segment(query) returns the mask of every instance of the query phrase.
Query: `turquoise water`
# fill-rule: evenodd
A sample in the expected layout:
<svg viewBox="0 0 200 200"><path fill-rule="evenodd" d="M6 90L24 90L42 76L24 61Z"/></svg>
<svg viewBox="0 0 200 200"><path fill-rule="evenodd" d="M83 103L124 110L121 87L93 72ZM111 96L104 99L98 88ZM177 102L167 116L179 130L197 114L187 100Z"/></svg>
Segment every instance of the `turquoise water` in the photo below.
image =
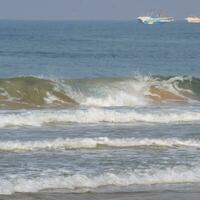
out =
<svg viewBox="0 0 200 200"><path fill-rule="evenodd" d="M187 198L186 193L192 195L188 198L198 199L200 176L200 131L200 56L200 26L196 24L188 24L182 21L159 26L148 26L135 22L99 22L57 21L0 21L0 192L1 198L30 199L44 198L49 199L82 198L93 199L87 195L92 194L95 199L134 199L165 199L167 195L176 198Z"/></svg>

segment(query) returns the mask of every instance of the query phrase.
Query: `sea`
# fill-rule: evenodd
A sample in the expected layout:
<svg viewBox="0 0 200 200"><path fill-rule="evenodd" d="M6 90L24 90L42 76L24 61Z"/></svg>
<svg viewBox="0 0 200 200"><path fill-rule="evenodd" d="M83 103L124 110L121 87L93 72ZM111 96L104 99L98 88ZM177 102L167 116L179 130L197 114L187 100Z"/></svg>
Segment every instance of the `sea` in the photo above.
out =
<svg viewBox="0 0 200 200"><path fill-rule="evenodd" d="M166 200L170 199L179 200L199 200L200 190L200 25L179 21L162 25L145 25L135 21L16 21L0 20L0 200L85 200Z"/></svg>

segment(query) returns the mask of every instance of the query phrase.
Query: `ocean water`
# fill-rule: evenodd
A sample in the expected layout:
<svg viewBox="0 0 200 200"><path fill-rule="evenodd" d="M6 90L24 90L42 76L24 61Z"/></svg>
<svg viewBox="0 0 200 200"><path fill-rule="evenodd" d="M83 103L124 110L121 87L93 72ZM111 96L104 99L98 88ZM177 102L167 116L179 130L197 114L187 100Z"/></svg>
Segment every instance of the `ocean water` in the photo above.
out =
<svg viewBox="0 0 200 200"><path fill-rule="evenodd" d="M0 199L9 199L125 199L199 199L200 183L200 46L200 26L196 24L189 24L183 21L157 26L148 26L136 22L104 21L2 21L0 23Z"/></svg>

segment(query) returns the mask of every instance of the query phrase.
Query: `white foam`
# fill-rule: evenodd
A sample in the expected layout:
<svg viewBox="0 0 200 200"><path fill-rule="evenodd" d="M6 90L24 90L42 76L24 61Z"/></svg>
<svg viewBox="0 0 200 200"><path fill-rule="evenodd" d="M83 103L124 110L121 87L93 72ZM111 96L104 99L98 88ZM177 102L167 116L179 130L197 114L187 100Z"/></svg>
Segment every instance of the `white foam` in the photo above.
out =
<svg viewBox="0 0 200 200"><path fill-rule="evenodd" d="M191 167L180 166L178 167L163 169L155 169L137 170L130 172L125 171L119 174L109 173L104 173L101 175L89 175L77 174L69 176L64 176L60 175L48 177L29 178L23 178L19 175L14 178L0 178L0 194L12 194L18 192L24 193L27 192L37 192L41 190L52 189L58 189L60 188L67 189L66 192L83 192L94 191L100 187L113 186L117 187L130 186L134 187L136 185L162 184L170 184L191 183L195 183L200 182L200 170L199 166Z"/></svg>
<svg viewBox="0 0 200 200"><path fill-rule="evenodd" d="M59 100L56 96L51 94L48 92L45 94L48 96L44 97L44 99L47 104L51 104L54 103L54 102Z"/></svg>
<svg viewBox="0 0 200 200"><path fill-rule="evenodd" d="M166 123L189 122L200 122L200 112L196 111L182 110L159 110L156 112L152 110L148 111L139 112L135 110L114 110L99 108L90 108L83 110L84 109L70 110L33 110L20 112L8 113L4 112L0 112L0 127L13 126L41 126L48 123L68 123L72 122L77 123L97 123L101 122L118 123L133 123L137 122L158 123Z"/></svg>
<svg viewBox="0 0 200 200"><path fill-rule="evenodd" d="M174 147L200 147L200 140L194 140L190 139L186 140L182 140L177 138L164 138L166 139L157 138L153 139L149 138L114 138L102 137L99 137L95 138L58 138L53 140L35 141L0 141L0 151L23 151L46 150L69 149L93 148L97 148L112 147L116 148L137 147L143 147L141 146L150 147L163 147L167 148Z"/></svg>
<svg viewBox="0 0 200 200"><path fill-rule="evenodd" d="M49 93L48 91L46 94L46 97L44 97L44 101L48 104L52 104L56 102L62 103L66 103L54 95Z"/></svg>
<svg viewBox="0 0 200 200"><path fill-rule="evenodd" d="M143 79L139 81L137 80L130 80L114 82L114 83L106 85L106 87L100 87L98 88L98 92L102 93L102 95L96 96L94 95L88 96L80 102L82 105L93 106L101 106L105 107L114 106L138 106L145 105L149 102L147 102L144 95L146 91L149 86L148 80L144 80L144 76Z"/></svg>
<svg viewBox="0 0 200 200"><path fill-rule="evenodd" d="M179 83L192 78L179 76L174 77L164 80L157 78L149 76L136 75L132 78L122 79L92 79L85 82L81 82L81 86L76 87L72 84L73 85L68 85L62 84L62 89L64 89L67 95L74 99L82 105L93 106L105 107L114 106L136 106L147 105L152 103L152 99L147 97L148 95L152 96L159 95L150 92L151 86L168 91L178 96L182 97L189 102L188 98L181 95L185 92L191 94L192 94L192 91L188 89L184 89L179 87ZM78 79L76 83L80 83Z"/></svg>

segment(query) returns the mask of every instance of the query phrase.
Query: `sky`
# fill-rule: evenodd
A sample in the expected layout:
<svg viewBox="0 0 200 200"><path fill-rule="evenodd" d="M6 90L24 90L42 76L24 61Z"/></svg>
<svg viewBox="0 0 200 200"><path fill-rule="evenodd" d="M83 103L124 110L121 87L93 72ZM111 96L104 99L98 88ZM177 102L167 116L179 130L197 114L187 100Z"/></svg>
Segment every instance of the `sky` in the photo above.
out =
<svg viewBox="0 0 200 200"><path fill-rule="evenodd" d="M147 14L151 10L163 10L166 14L174 17L178 19L182 19L189 15L200 15L200 0L0 0L0 19L9 19L38 20L134 20L138 16Z"/></svg>

